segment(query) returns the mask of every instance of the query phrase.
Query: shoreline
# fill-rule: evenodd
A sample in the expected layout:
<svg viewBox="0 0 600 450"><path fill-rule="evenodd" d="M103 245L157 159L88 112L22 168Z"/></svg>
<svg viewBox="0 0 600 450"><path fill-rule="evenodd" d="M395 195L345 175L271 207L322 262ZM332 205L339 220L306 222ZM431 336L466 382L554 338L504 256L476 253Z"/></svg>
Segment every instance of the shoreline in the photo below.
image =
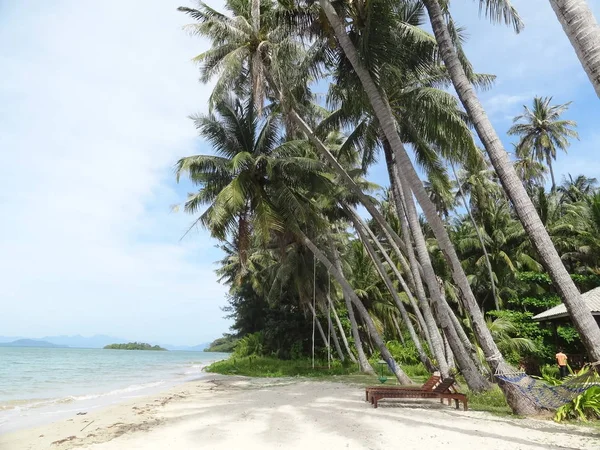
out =
<svg viewBox="0 0 600 450"><path fill-rule="evenodd" d="M193 355L185 355L189 360L163 364L157 369L139 376L134 380L131 375L121 379L112 374L109 382L94 384L87 380L81 383L82 376L73 386L65 382L63 387L56 383L46 391L38 389L37 394L26 396L29 392L19 395L14 387L12 396L10 390L7 398L0 402L0 436L24 429L31 428L70 418L75 415L108 408L124 402L159 394L182 384L199 380L207 376L204 370L207 366L220 359L218 355L206 361L194 360Z"/></svg>
<svg viewBox="0 0 600 450"><path fill-rule="evenodd" d="M126 401L50 424L0 435L0 450L15 450L69 449L104 450L139 449L157 450L167 448L171 450L244 448L265 450L274 448L307 449L380 449L397 448L400 441L404 449L441 448L452 449L471 448L501 450L556 448L588 449L600 447L600 432L585 428L532 419L503 418L476 411L462 412L433 401L413 401L384 405L374 410L365 401L362 387L335 382L292 378L268 379L208 374L205 378L180 384L158 394Z"/></svg>

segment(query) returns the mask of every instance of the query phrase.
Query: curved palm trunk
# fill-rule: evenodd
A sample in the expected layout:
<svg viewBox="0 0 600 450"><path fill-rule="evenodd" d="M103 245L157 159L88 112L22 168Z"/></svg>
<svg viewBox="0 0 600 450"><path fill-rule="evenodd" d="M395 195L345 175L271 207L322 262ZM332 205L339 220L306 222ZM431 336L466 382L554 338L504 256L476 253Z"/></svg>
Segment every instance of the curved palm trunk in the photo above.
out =
<svg viewBox="0 0 600 450"><path fill-rule="evenodd" d="M347 290L346 285L340 284L348 312L348 316L350 321L352 333L357 354L358 364L361 372L375 375L375 372L369 362L365 354L357 322L350 297L351 294ZM330 244L333 255L336 270L343 276L343 272L340 257L335 244L330 241Z"/></svg>
<svg viewBox="0 0 600 450"><path fill-rule="evenodd" d="M432 348L430 334L423 316L408 285L405 281L403 276L398 269L387 252L368 225L362 219L352 207L344 205L349 217L356 227L360 227L365 232L366 236L374 242L378 250L383 256L385 260L392 270L409 300L425 336L429 346ZM410 274L410 268L405 267L406 272Z"/></svg>
<svg viewBox="0 0 600 450"><path fill-rule="evenodd" d="M409 188L400 181L402 203L414 241L416 252L424 272L424 276L439 323L455 357L456 362L464 377L470 389L476 392L483 391L490 388L488 381L484 378L469 355L468 351L462 344L456 330L450 320L448 310L445 306L445 301L432 265L424 236L422 232L412 194ZM444 354L443 339L441 342L442 358Z"/></svg>
<svg viewBox="0 0 600 450"><path fill-rule="evenodd" d="M334 343L334 346L339 359L343 362L345 359L335 328L332 323L330 307L328 301L323 302L319 302L319 308L322 314L328 316L328 331ZM321 293L320 297L327 300ZM329 342L329 339L326 341Z"/></svg>
<svg viewBox="0 0 600 450"><path fill-rule="evenodd" d="M312 304L308 304L311 312L315 317L315 323L321 337L323 341L325 348L327 349L330 347L328 341L327 336L326 336L318 318L316 318L316 312Z"/></svg>
<svg viewBox="0 0 600 450"><path fill-rule="evenodd" d="M390 106L380 94L369 73L362 65L355 48L347 36L344 27L330 3L326 0L319 0L346 55L360 78L387 139L389 140L396 155L397 161L408 180L438 241L440 247L449 263L453 277L463 297L464 306L470 316L474 331L478 339L485 356L493 370L506 364L494 341L478 306L458 257L441 220L437 214L435 207L429 198L409 158L397 133L395 121ZM518 391L514 386L503 383L499 383L504 392L508 402L515 413L527 415L537 411L534 405L525 398L519 395ZM431 0L423 0L426 6L431 3ZM438 3L434 2L437 6L441 14Z"/></svg>
<svg viewBox="0 0 600 450"><path fill-rule="evenodd" d="M399 325L397 318L393 314L392 319L393 323L396 330L401 343L403 344L401 345L406 345L404 337Z"/></svg>
<svg viewBox="0 0 600 450"><path fill-rule="evenodd" d="M456 369L453 353L448 340L445 334L442 334L442 338L443 340L446 357L450 370L453 371Z"/></svg>
<svg viewBox="0 0 600 450"><path fill-rule="evenodd" d="M352 362L357 363L356 357L355 357L350 348L347 338L336 309L331 299L328 294L327 299L332 311L333 311L334 317L342 339L343 344L350 359Z"/></svg>
<svg viewBox="0 0 600 450"><path fill-rule="evenodd" d="M574 49L599 98L600 96L600 28L590 8L585 0L549 0L552 7L555 13Z"/></svg>
<svg viewBox="0 0 600 450"><path fill-rule="evenodd" d="M418 299L421 304L427 303L427 299L419 270L420 267L416 258L410 237L410 231L402 203L402 196L398 183L397 168L394 162L391 146L384 136L382 141L389 179L392 190L392 195L397 216L400 222L402 235L408 240L407 245L407 254L409 262L409 270L406 271L409 276L409 281L411 281ZM429 329L425 327L430 348L432 348L431 336Z"/></svg>
<svg viewBox="0 0 600 450"><path fill-rule="evenodd" d="M334 266L323 252L303 233L299 230L298 235L302 242L330 272L342 287L350 296L352 303L356 308L366 326L375 346L381 354L383 360L385 360L390 370L396 377L401 384L413 384L412 380L408 377L397 363L387 348L372 319L367 310L341 272Z"/></svg>
<svg viewBox="0 0 600 450"><path fill-rule="evenodd" d="M420 360L432 374L436 369L426 354L416 333L406 310L392 282L379 257L372 246L366 233L362 225L352 213L350 217L360 238L376 268L383 280L395 303L399 310L403 320L408 330L412 340L417 350Z"/></svg>
<svg viewBox="0 0 600 450"><path fill-rule="evenodd" d="M492 294L494 299L495 309L500 311L500 304L495 283L493 270L487 249L480 230L475 220L471 210L466 200L465 194L459 179L456 173L453 163L450 163L451 167L458 186L463 205L467 211L469 217L474 228L483 251L486 264L491 285Z"/></svg>
<svg viewBox="0 0 600 450"><path fill-rule="evenodd" d="M589 354L594 361L600 361L600 329L582 299L578 290L562 262L535 208L518 177L510 160L500 141L460 63L445 23L441 8L437 0L423 0L428 12L432 26L442 57L451 77L453 84L462 103L474 124L478 135L485 147L505 190L514 206L515 210L542 262L548 272L574 323ZM487 342L479 341L491 365L495 366L503 361L497 359ZM473 320L473 325L476 330L484 326L479 320Z"/></svg>
<svg viewBox="0 0 600 450"><path fill-rule="evenodd" d="M331 316L330 318L329 316L328 325L328 326L331 332L331 336L333 340L336 351L340 360L340 361L344 362L345 360L345 356L341 347L336 329L332 322Z"/></svg>

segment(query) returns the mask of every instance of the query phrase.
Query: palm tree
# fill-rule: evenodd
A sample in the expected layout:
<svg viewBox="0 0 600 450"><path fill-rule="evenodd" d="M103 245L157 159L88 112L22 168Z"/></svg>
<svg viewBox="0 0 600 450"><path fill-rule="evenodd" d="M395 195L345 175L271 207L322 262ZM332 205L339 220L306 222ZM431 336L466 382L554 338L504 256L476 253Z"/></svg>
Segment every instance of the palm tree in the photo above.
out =
<svg viewBox="0 0 600 450"><path fill-rule="evenodd" d="M566 269L538 215L534 206L518 176L494 128L486 114L464 69L446 23L444 12L438 0L422 0L427 9L442 58L449 73L456 91L478 134L527 234L556 287L579 333L590 356L595 360L600 360L600 329L583 301L577 288ZM509 2L504 0L500 2L489 0L484 3L491 5L488 10L491 17L496 20L503 20L514 25L518 31L523 25ZM524 413L532 412L532 405L516 402L511 406L521 408Z"/></svg>
<svg viewBox="0 0 600 450"><path fill-rule="evenodd" d="M599 98L600 96L600 28L586 0L549 0L552 7L556 15L572 45Z"/></svg>
<svg viewBox="0 0 600 450"><path fill-rule="evenodd" d="M598 179L591 177L587 177L584 175L579 175L574 179L569 173L568 178L564 176L561 184L558 188L558 192L562 195L561 203L575 203L583 200L596 192L598 188Z"/></svg>
<svg viewBox="0 0 600 450"><path fill-rule="evenodd" d="M556 190L556 184L552 165L552 161L556 159L557 150L566 151L569 145L569 138L579 138L575 130L576 122L569 120L561 120L560 117L568 108L571 102L559 105L551 105L552 97L539 97L535 96L533 102L533 109L524 106L524 112L513 119L514 125L508 130L508 134L521 136L516 151L521 154L532 154L538 161L546 163L550 172L552 183L552 191Z"/></svg>
<svg viewBox="0 0 600 450"><path fill-rule="evenodd" d="M536 188L537 188L543 185L547 169L544 164L536 160L527 147L514 145L516 159L514 162L514 167L517 174L521 180L529 196L533 198Z"/></svg>

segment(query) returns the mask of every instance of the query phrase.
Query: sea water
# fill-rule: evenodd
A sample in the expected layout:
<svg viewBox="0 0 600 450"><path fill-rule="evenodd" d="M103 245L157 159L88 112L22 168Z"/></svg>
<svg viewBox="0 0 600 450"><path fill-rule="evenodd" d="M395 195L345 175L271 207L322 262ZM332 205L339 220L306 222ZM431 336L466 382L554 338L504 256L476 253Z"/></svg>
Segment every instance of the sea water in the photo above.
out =
<svg viewBox="0 0 600 450"><path fill-rule="evenodd" d="M0 433L50 422L81 412L85 412L132 398L139 397L161 391L179 383L201 378L203 374L202 369L213 361L228 358L227 354L215 353L172 351L148 351L62 348L30 348L0 347Z"/></svg>

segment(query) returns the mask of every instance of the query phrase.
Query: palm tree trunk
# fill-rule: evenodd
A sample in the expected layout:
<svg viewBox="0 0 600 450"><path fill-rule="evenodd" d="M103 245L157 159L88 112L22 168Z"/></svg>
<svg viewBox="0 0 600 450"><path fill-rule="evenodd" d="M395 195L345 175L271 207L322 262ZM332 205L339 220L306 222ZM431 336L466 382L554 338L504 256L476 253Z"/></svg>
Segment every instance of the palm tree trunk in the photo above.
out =
<svg viewBox="0 0 600 450"><path fill-rule="evenodd" d="M430 334L423 316L409 287L405 281L403 276L398 269L387 252L368 225L362 219L354 209L348 205L344 205L350 219L355 225L360 227L375 244L378 250L382 255L394 273L402 288L406 294L413 309L425 336L430 349L432 347ZM406 273L411 274L409 267L405 267Z"/></svg>
<svg viewBox="0 0 600 450"><path fill-rule="evenodd" d="M328 325L331 332L331 336L333 340L336 351L341 362L345 362L345 356L341 347L336 329L332 322L331 316L330 318L329 316Z"/></svg>
<svg viewBox="0 0 600 450"><path fill-rule="evenodd" d="M410 237L410 232L408 224L401 200L402 196L398 183L397 168L394 163L391 146L385 137L382 137L383 148L392 192L392 196L397 216L400 222L402 236L408 240L406 253L409 261L407 274L421 305L427 301L424 288L419 270L420 267L416 258ZM423 317L422 318L423 322L428 344L432 348L431 336ZM416 305L413 305L414 310ZM420 309L416 308L417 312Z"/></svg>
<svg viewBox="0 0 600 450"><path fill-rule="evenodd" d="M320 297L325 299L327 301L319 303L319 307L322 314L328 316L328 331L334 343L338 357L342 362L346 359L343 352L334 326L333 325L331 317L331 308L325 296L321 295Z"/></svg>
<svg viewBox="0 0 600 450"><path fill-rule="evenodd" d="M416 333L406 310L390 278L374 248L371 244L367 235L364 230L362 225L353 214L349 215L361 240L384 282L399 310L403 320L408 330L412 340L417 350L420 360L429 371L433 373L436 369L426 354Z"/></svg>
<svg viewBox="0 0 600 450"><path fill-rule="evenodd" d="M595 361L600 361L600 329L582 299L578 290L562 262L546 230L516 173L512 164L482 106L459 60L444 20L443 12L437 0L423 0L428 12L434 33L443 59L459 97L474 124L478 135L485 147L492 163L514 207L516 212L541 260L549 274L571 317L591 358ZM496 366L503 361L495 357L496 346L490 347L493 342L490 335L490 341L480 339L480 344L492 366ZM478 336L485 323L477 317L472 323Z"/></svg>
<svg viewBox="0 0 600 450"><path fill-rule="evenodd" d="M340 284L346 305L351 326L351 329L357 354L358 364L361 372L375 375L375 372L369 362L365 354L357 322L352 305L350 294L344 284ZM343 271L339 254L334 243L329 241L335 264L336 270L343 275Z"/></svg>
<svg viewBox="0 0 600 450"><path fill-rule="evenodd" d="M416 252L423 270L425 279L439 323L451 347L458 365L470 389L474 391L482 391L490 388L489 384L476 367L467 350L462 344L456 330L450 320L438 281L433 268L424 236L421 229L412 193L400 180L399 185L401 189L400 194L402 203L414 242ZM443 340L440 339L442 358L445 356Z"/></svg>
<svg viewBox="0 0 600 450"><path fill-rule="evenodd" d="M441 249L444 253L449 262L455 281L465 298L465 307L471 316L475 331L478 335L487 357L496 364L504 363L502 356L494 342L472 292L467 278L445 228L443 222L437 214L435 207L428 196L406 152L397 132L396 123L391 109L386 99L382 96L368 71L362 64L357 51L347 34L344 25L339 18L335 10L328 0L318 0L326 15L346 56L357 74L370 101L384 133L394 150L397 162L401 170L398 171L399 184L409 186L415 194L435 234ZM408 176L408 180L403 180L404 175Z"/></svg>
<svg viewBox="0 0 600 450"><path fill-rule="evenodd" d="M453 371L456 369L455 363L451 347L450 346L449 342L445 334L442 334L442 338L443 340L446 357L450 370Z"/></svg>
<svg viewBox="0 0 600 450"><path fill-rule="evenodd" d="M480 230L475 220L471 210L466 200L466 197L459 179L456 173L453 163L450 163L454 176L456 180L461 198L476 233L484 254L484 259L485 259L491 286L492 293L496 310L500 310L500 304L495 283L494 274L488 252Z"/></svg>
<svg viewBox="0 0 600 450"><path fill-rule="evenodd" d="M335 320L341 336L343 344L350 359L355 363L357 363L356 358L350 348L348 340L340 320L339 316L335 307L329 295L327 295L327 299L332 310L334 315Z"/></svg>
<svg viewBox="0 0 600 450"><path fill-rule="evenodd" d="M548 167L550 172L552 185L551 192L555 192L556 190L556 183L553 168L551 155L547 152L546 158Z"/></svg>
<svg viewBox="0 0 600 450"><path fill-rule="evenodd" d="M298 236L302 242L330 272L336 280L350 295L352 303L356 308L365 324L370 335L383 360L385 360L390 370L396 377L401 384L413 384L412 380L408 377L397 363L387 348L372 319L367 310L341 272L334 266L323 252L302 232L298 231Z"/></svg>
<svg viewBox="0 0 600 450"><path fill-rule="evenodd" d="M555 13L574 49L595 90L598 97L600 97L600 28L590 8L585 0L550 0L550 3Z"/></svg>
<svg viewBox="0 0 600 450"><path fill-rule="evenodd" d="M406 345L404 337L399 325L398 321L395 315L393 315L392 318L393 323L398 335L399 339L402 344L402 345Z"/></svg>
<svg viewBox="0 0 600 450"><path fill-rule="evenodd" d="M309 303L309 308L312 314L314 314L315 318L315 323L323 342L326 349L329 347L327 336L325 335L324 331L320 322L316 316L316 312L312 304Z"/></svg>

